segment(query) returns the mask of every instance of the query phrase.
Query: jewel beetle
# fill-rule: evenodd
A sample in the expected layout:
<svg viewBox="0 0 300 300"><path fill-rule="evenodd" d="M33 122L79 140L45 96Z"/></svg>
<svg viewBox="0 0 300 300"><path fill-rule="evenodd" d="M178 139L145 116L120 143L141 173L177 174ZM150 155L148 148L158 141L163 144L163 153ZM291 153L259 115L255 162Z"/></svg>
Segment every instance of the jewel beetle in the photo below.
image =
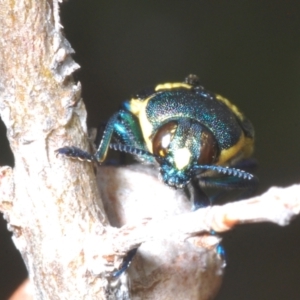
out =
<svg viewBox="0 0 300 300"><path fill-rule="evenodd" d="M159 84L153 88L141 91L129 100L124 102L121 109L114 114L108 121L99 146L95 154L90 154L75 147L66 147L58 149L57 153L84 160L95 161L102 163L105 159L109 148L134 155L141 161L152 164L157 164L159 168L159 175L162 181L169 186L186 190L189 195L194 210L210 204L211 200L202 189L206 187L211 187L219 189L241 189L247 192L252 191L257 183L256 177L249 173L236 167L252 155L254 142L254 130L250 121L228 100L220 95L209 92L201 86L197 75L189 75L181 82Z"/></svg>

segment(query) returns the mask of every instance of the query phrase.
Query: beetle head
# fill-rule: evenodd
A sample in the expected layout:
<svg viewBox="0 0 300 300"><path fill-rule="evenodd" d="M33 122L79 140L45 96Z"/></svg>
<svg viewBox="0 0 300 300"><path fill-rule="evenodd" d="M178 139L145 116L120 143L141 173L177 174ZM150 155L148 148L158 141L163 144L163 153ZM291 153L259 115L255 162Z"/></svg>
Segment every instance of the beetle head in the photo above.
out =
<svg viewBox="0 0 300 300"><path fill-rule="evenodd" d="M167 184L179 188L184 188L192 178L194 170L193 165L211 165L217 160L219 152L218 145L211 131L200 123L192 119L184 118L178 118L175 120L171 120L167 122L158 129L152 139L153 152L160 166L160 172L162 180Z"/></svg>

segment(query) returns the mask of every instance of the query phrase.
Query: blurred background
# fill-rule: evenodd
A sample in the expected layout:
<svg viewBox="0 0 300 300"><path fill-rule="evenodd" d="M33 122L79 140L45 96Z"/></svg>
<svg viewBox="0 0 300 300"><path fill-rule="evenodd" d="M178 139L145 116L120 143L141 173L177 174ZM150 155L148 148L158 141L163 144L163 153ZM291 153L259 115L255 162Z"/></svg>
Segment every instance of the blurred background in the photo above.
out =
<svg viewBox="0 0 300 300"><path fill-rule="evenodd" d="M198 74L202 85L229 98L242 110L255 126L256 132L255 156L260 163L256 173L260 179L259 194L274 185L287 186L300 181L300 154L300 2L295 0L192 1L157 0L147 1L132 0L126 1L72 0L61 5L63 23L66 36L76 51L75 59L82 67L74 76L83 84L83 96L88 112L88 126L96 126L102 121L106 121L118 108L122 101L141 88L168 81L181 81L190 73ZM300 299L300 217L288 227L281 228L271 224L245 225L223 235L223 242L227 255L227 266L223 284L217 299L252 299ZM21 257L13 245L4 220L0 216L0 299L5 299L27 275ZM13 165L13 158L6 140L4 125L0 123L0 165Z"/></svg>

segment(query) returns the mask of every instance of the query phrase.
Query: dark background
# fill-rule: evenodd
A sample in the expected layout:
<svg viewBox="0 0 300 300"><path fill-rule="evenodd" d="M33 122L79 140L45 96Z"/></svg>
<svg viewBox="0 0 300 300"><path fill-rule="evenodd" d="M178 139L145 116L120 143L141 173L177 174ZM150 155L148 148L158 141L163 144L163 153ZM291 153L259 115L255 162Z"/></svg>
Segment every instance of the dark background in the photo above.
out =
<svg viewBox="0 0 300 300"><path fill-rule="evenodd" d="M260 179L259 193L273 185L286 186L299 181L300 167L299 161L300 145L299 135L300 129L300 70L300 1L269 0L261 1L248 0L238 1L191 1L160 0L145 1L135 0L125 1L73 0L62 5L62 20L66 35L76 52L75 58L82 68L74 77L83 84L83 95L89 115L88 125L97 126L99 122L107 120L118 108L121 101L143 87L166 81L181 81L189 73L197 74L206 88L228 97L241 109L254 124L256 131L256 143L255 156L259 162L257 173ZM224 235L224 244L227 254L227 267L223 285L217 299L273 299L300 299L300 218L284 229L271 224L241 226ZM0 217L0 299L6 299L8 294L25 278L26 272L18 253L13 246L4 221ZM1 145L0 165L12 164L13 160L5 136L5 129L1 123Z"/></svg>

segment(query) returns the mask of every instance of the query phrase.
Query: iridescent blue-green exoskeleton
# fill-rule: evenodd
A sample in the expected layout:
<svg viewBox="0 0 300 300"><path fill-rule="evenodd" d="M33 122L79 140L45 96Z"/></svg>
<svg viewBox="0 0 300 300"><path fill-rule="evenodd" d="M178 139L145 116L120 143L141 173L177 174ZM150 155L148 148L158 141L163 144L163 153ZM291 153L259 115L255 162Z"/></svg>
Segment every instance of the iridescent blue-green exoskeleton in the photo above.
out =
<svg viewBox="0 0 300 300"><path fill-rule="evenodd" d="M139 160L149 163L158 164L161 180L168 185L177 188L187 188L194 209L210 204L210 200L203 191L203 187L252 190L257 181L254 175L233 167L238 163L248 158L253 153L254 131L251 123L239 110L224 97L207 91L199 83L197 76L191 74L181 83L165 83L137 94L128 101L124 102L123 107L110 118L105 129L98 149L95 154L91 155L75 147L67 147L56 150L60 153L70 157L75 157L85 160L97 161L101 163L105 160L109 148L129 153L137 156ZM117 143L112 142L114 137Z"/></svg>

